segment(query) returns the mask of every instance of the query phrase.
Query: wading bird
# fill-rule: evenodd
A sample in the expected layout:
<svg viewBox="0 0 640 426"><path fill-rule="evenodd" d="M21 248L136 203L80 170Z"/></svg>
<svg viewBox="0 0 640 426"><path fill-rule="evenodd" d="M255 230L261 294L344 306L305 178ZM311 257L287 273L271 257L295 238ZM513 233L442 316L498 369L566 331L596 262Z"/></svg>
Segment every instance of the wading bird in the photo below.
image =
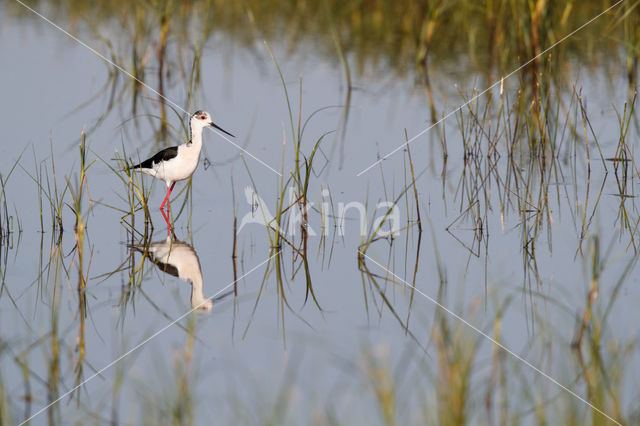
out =
<svg viewBox="0 0 640 426"><path fill-rule="evenodd" d="M210 311L213 307L214 303L233 293L233 289L212 299L207 298L203 293L203 280L201 268L197 254L194 248L185 242L173 241L168 236L166 240L149 243L146 245L133 245L131 248L143 254L147 254L149 259L155 264L164 272L187 282L191 285L191 295L190 300L192 309L200 311Z"/></svg>
<svg viewBox="0 0 640 426"><path fill-rule="evenodd" d="M202 145L202 134L205 127L211 126L230 136L235 137L230 133L213 123L209 113L202 110L198 110L191 117L189 122L190 138L188 142L178 146L170 147L160 151L150 158L130 168L137 171L148 174L165 182L167 186L167 193L160 207L160 210L167 224L169 231L171 228L168 212L170 208L170 195L177 181L184 180L190 177L194 172L198 163ZM166 203L168 207L167 213L163 210Z"/></svg>

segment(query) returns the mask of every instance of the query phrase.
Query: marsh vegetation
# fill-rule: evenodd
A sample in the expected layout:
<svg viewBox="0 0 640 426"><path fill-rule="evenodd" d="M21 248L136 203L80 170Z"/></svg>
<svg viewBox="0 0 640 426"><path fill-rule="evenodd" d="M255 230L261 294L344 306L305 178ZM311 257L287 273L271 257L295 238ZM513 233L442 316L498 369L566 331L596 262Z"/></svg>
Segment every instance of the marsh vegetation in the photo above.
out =
<svg viewBox="0 0 640 426"><path fill-rule="evenodd" d="M640 242L640 216L635 193L640 177L638 162L637 63L640 52L640 2L513 0L492 1L440 0L425 2L293 1L75 2L4 3L7 42L0 44L18 74L3 103L5 136L0 173L0 424L226 423L289 424L637 424L640 420L638 395L637 264ZM187 113L204 106L239 138L234 144L207 133L199 170L172 193L171 238L155 206L163 186L128 168L157 150L187 140ZM40 13L85 43L80 45L34 13ZM21 102L43 105L36 118ZM47 68L47 86L34 77Z"/></svg>

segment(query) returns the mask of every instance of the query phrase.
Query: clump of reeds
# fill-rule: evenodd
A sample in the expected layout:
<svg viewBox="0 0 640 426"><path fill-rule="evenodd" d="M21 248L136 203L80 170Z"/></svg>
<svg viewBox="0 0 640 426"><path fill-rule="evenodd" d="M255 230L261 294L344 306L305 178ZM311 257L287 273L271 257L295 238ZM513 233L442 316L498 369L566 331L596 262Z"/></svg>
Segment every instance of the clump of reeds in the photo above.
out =
<svg viewBox="0 0 640 426"><path fill-rule="evenodd" d="M424 3L405 0L364 5L356 0L330 0L301 6L295 0L275 1L250 0L241 4L229 1L199 0L186 5L170 0L164 0L143 6L119 0L112 4L95 3L88 6L73 0L64 0L59 9L51 8L53 21L76 24L80 21L89 22L91 30L101 38L115 63L132 65L130 72L141 81L151 75L157 79L157 92L163 93L176 79L189 74L180 60L178 65L167 59L186 55L180 46L196 45L200 51L205 41L222 31L235 42L253 49L257 33L267 39L287 39L291 49L303 49L309 45L304 42L311 40L319 46L315 53L339 62L333 53L337 34L341 37L341 49L352 58L357 74L370 70L369 65L385 64L384 72L403 76L419 67L428 68L433 62L454 66L461 53L468 57L472 68L486 73L489 82L533 57L613 4L600 2L564 2L557 4L544 0L499 0L479 3L467 0L440 0ZM622 48L626 57L622 58L631 82L637 69L638 17L633 3L623 2L608 14L592 23L577 37L571 38L554 50L553 54L563 61L576 60L583 64L597 66L605 60L615 59ZM127 41L121 45L103 34L102 27L94 22L112 22L120 29L124 28ZM528 65L527 82L534 88L544 57ZM133 109L143 90L137 82L126 88L134 93ZM29 13L17 4L11 4L11 11L21 17ZM561 75L565 71L559 65L554 71ZM200 62L197 54L192 62Z"/></svg>
<svg viewBox="0 0 640 426"><path fill-rule="evenodd" d="M15 233L21 231L20 216L17 214L9 214L7 202L6 186L17 165L18 165L22 154L21 154L11 167L6 175L4 177L0 172L0 258L2 258L2 249L5 248L5 259L6 257L6 248L13 246L12 242L12 238ZM0 271L2 276L4 277L5 269L3 266Z"/></svg>
<svg viewBox="0 0 640 426"><path fill-rule="evenodd" d="M126 208L115 206L108 206L122 213L121 222L126 228L132 230L131 237L136 233L146 239L153 233L153 225L148 203L152 187L145 188L145 174L137 173L131 168L135 163L129 160L127 156L127 151L124 145L122 147L122 154L116 151L116 164L115 166L103 160L103 161L121 182L126 191ZM144 225L142 233L136 226L136 213L141 210L144 215Z"/></svg>
<svg viewBox="0 0 640 426"><path fill-rule="evenodd" d="M158 365L151 368L157 368L160 373L155 374L151 382L144 376L139 384L143 389L138 393L142 396L140 405L143 409L141 415L142 420L153 424L170 422L168 423L178 425L188 425L195 424L197 400L194 393L199 375L194 366L195 348L197 321L196 314L189 316L185 329L186 337L184 347L176 349L172 355L172 366Z"/></svg>
<svg viewBox="0 0 640 426"><path fill-rule="evenodd" d="M378 353L365 352L363 359L362 374L369 379L370 385L375 397L384 424L388 426L392 426L396 424L397 408L395 384L392 376L388 348L383 348L387 350L379 350Z"/></svg>
<svg viewBox="0 0 640 426"><path fill-rule="evenodd" d="M13 424L10 401L9 393L6 389L2 374L0 371L0 423L4 425L8 425ZM5 343L0 339L0 359L2 359L3 353L5 350Z"/></svg>

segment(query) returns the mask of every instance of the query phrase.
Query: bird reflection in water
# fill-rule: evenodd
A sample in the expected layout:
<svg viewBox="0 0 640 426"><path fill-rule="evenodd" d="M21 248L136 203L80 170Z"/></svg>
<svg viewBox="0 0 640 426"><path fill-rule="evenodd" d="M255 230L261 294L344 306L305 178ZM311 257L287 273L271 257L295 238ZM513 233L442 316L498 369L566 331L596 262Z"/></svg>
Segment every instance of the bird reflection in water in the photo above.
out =
<svg viewBox="0 0 640 426"><path fill-rule="evenodd" d="M197 254L193 247L185 242L175 241L168 237L164 240L151 243L147 245L140 245L132 247L137 251L148 254L150 260L163 272L179 278L184 281L186 281L192 286L191 295L191 303L192 309L202 312L211 311L215 302L233 293L233 289L212 299L206 298L203 293L203 281L201 269Z"/></svg>

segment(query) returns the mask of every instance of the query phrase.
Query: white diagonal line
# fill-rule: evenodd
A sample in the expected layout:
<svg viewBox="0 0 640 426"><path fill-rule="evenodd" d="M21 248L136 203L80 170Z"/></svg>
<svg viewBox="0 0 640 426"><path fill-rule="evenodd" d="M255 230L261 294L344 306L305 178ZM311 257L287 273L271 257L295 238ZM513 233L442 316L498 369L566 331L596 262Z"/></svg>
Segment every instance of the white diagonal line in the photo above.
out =
<svg viewBox="0 0 640 426"><path fill-rule="evenodd" d="M106 365L82 382L63 394L55 400L39 410L28 418L19 423L19 426L21 426L28 422L41 413L47 410L65 397L73 392L114 365L121 360L144 345L182 319L201 307L209 299L213 299L221 293L268 262L282 251L280 250L264 261L251 269L238 278L219 290L213 295L174 320L169 323L141 342L117 358Z"/></svg>
<svg viewBox="0 0 640 426"><path fill-rule="evenodd" d="M64 29L46 17L24 3L20 0L14 0L18 3L72 39L89 50L97 56L140 84L166 101L179 110L189 115L190 113L179 105L162 94L144 82L139 79L122 67L109 59L92 47ZM215 132L222 137L228 142L279 176L282 174L237 144L233 142L221 133L217 131Z"/></svg>
<svg viewBox="0 0 640 426"><path fill-rule="evenodd" d="M543 51L526 62L516 69L501 78L483 91L474 96L469 100L448 113L439 120L418 133L408 140L355 175L358 177L365 173L372 168L414 141L418 138L423 135L436 126L471 103L476 99L507 79L537 59L568 39L623 2L625 0L618 0L617 2L588 21L570 33L559 40Z"/></svg>
<svg viewBox="0 0 640 426"><path fill-rule="evenodd" d="M282 176L281 173L276 170L263 161L246 150L228 138L222 133L215 129L211 129L224 139L235 147L243 152L261 164L265 167L269 169L273 172L277 174L278 176Z"/></svg>
<svg viewBox="0 0 640 426"><path fill-rule="evenodd" d="M623 426L620 422L611 417L569 388L562 384L552 377L522 357L505 346L501 343L485 333L472 324L431 297L406 281L366 254L360 251L359 253L394 277L408 287L415 291L458 320L491 342L547 379L564 390L616 424Z"/></svg>

